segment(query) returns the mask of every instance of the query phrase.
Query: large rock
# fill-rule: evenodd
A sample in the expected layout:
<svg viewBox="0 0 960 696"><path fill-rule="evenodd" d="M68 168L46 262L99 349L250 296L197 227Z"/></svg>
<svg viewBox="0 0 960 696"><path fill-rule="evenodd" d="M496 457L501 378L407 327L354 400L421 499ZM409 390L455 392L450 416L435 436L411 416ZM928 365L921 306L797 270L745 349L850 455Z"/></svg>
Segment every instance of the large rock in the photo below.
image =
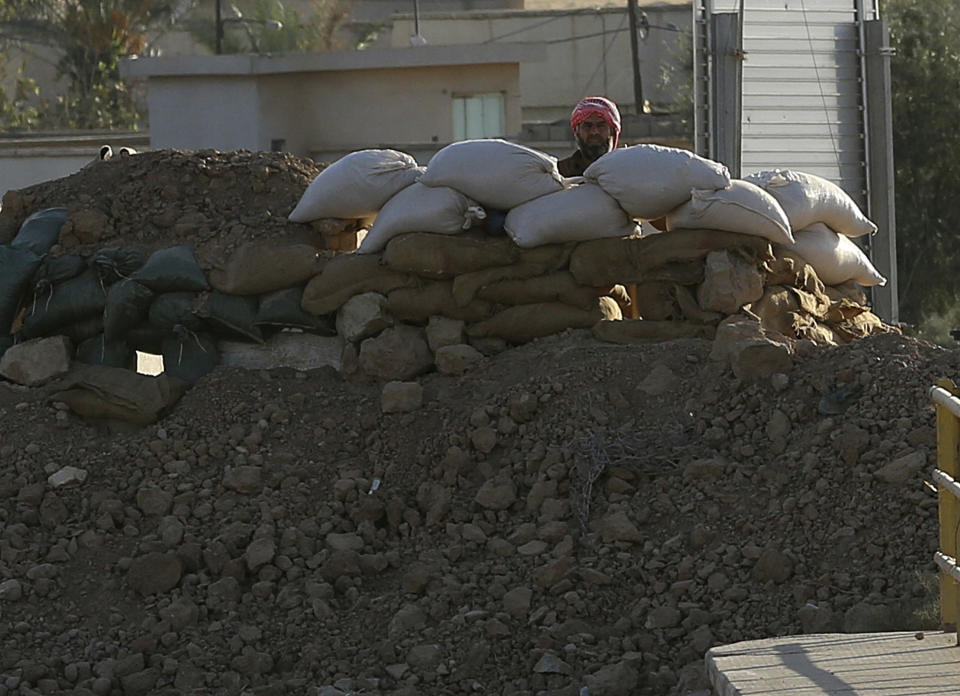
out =
<svg viewBox="0 0 960 696"><path fill-rule="evenodd" d="M743 305L761 298L764 292L763 276L755 265L747 262L725 250L711 252L707 255L704 270L704 279L697 291L697 302L703 310L732 314L738 311Z"/></svg>
<svg viewBox="0 0 960 696"><path fill-rule="evenodd" d="M878 479L887 483L898 484L904 484L927 466L927 458L925 450L919 450L893 460L875 472L874 476Z"/></svg>
<svg viewBox="0 0 960 696"><path fill-rule="evenodd" d="M275 335L262 345L244 342L223 341L218 344L222 364L256 370L286 367L301 371L330 367L340 371L344 344L342 336L326 337L303 333L282 332Z"/></svg>
<svg viewBox="0 0 960 696"><path fill-rule="evenodd" d="M373 292L358 294L351 298L341 306L337 313L336 324L337 334L347 341L356 342L376 335L394 323L384 309L387 299L385 295Z"/></svg>
<svg viewBox="0 0 960 696"><path fill-rule="evenodd" d="M423 387L417 382L391 381L384 385L381 395L381 409L383 413L400 413L414 411L422 406L423 398Z"/></svg>
<svg viewBox="0 0 960 696"><path fill-rule="evenodd" d="M474 347L463 343L455 345L443 346L436 350L435 360L438 371L445 374L456 375L465 372L484 359L484 355Z"/></svg>
<svg viewBox="0 0 960 696"><path fill-rule="evenodd" d="M379 336L364 340L361 344L359 356L359 367L363 373L376 379L407 381L431 369L433 365L433 357L420 329L407 325L401 325L384 330Z"/></svg>
<svg viewBox="0 0 960 696"><path fill-rule="evenodd" d="M27 386L37 386L69 372L73 348L70 339L64 336L55 336L35 339L11 346L0 358L0 375L14 382Z"/></svg>
<svg viewBox="0 0 960 696"><path fill-rule="evenodd" d="M449 318L441 316L431 316L428 321L426 329L426 336L430 349L435 352L445 346L450 346L462 343L465 337L465 324L463 320Z"/></svg>
<svg viewBox="0 0 960 696"><path fill-rule="evenodd" d="M723 321L718 327L710 355L711 359L722 361L729 363L736 377L745 380L752 380L770 377L774 374L787 372L792 368L791 351L787 345L779 341L773 340L757 321L744 316L734 315Z"/></svg>

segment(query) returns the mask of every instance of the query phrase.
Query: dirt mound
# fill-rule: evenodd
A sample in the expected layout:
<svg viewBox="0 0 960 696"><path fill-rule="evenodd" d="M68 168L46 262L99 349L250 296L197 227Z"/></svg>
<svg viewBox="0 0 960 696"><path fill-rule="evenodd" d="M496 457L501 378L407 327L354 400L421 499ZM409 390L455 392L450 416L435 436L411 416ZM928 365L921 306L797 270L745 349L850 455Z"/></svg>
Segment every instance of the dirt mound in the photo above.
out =
<svg viewBox="0 0 960 696"><path fill-rule="evenodd" d="M68 207L73 231L65 234L61 252L89 256L99 248L120 243L149 251L182 244L194 244L200 264L209 269L246 240L306 239L313 233L309 225L290 223L285 219L311 181L324 167L310 160L283 153L158 150L104 161L95 160L72 176L5 193L0 214L0 243L8 243L27 214L43 208Z"/></svg>
<svg viewBox="0 0 960 696"><path fill-rule="evenodd" d="M801 342L788 371L747 383L710 358L711 342L700 338L631 346L597 342L587 331L568 331L487 357L460 377L435 373L422 377L423 405L410 413L382 413L380 383L345 380L331 369L251 371L220 367L197 383L157 424L139 428L84 422L50 399L57 385L28 389L0 383L0 693L182 694L580 694L681 694L703 689L702 656L711 645L789 633L925 628L938 624L928 605L936 591L932 555L937 543L936 496L924 484L935 461L934 417L926 391L938 378L956 374L959 354L891 333L828 348ZM38 206L82 204L111 216L116 239L168 246L208 230L208 252L253 236L290 231L281 220L311 176L301 161L276 154L277 170L257 180L247 154L149 153L120 166L137 169L100 190L111 162L18 193ZM155 224L167 206L208 220L190 230ZM176 178L206 161L203 184ZM70 465L81 470L67 486L50 479Z"/></svg>

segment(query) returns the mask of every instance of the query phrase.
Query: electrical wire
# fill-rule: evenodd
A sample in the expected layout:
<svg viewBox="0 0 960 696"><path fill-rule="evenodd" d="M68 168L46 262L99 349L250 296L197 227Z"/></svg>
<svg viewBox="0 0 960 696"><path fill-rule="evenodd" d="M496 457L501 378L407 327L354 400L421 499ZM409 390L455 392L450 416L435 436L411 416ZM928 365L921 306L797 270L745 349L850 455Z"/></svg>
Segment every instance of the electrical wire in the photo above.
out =
<svg viewBox="0 0 960 696"><path fill-rule="evenodd" d="M481 43L492 43L504 38L512 36L543 26L559 19L565 18L575 13L566 13L568 14L557 15L540 22L511 31L498 36L492 37Z"/></svg>
<svg viewBox="0 0 960 696"><path fill-rule="evenodd" d="M602 67L606 67L606 62L607 56L616 41L617 35L623 28L623 23L627 20L627 15L625 12L621 19L620 25L617 29L603 32L604 36L604 43L606 43L605 38L607 33L614 34L613 38L608 45L605 45L604 51L598 64L588 80L582 92L585 93L589 92L590 85ZM606 91L606 84L604 84L604 91Z"/></svg>
<svg viewBox="0 0 960 696"><path fill-rule="evenodd" d="M612 34L629 31L629 27L625 27L618 29L584 34L558 39L543 41L544 44L555 44L591 38L608 34ZM650 28L662 29L666 31L674 31L678 33L683 33L690 34L690 30L681 29L670 25L666 26L655 25L651 24Z"/></svg>
<svg viewBox="0 0 960 696"><path fill-rule="evenodd" d="M839 148L830 117L819 69L815 55L811 33L805 5L805 0L800 0L801 11L803 18L803 22L806 33L812 61L823 108L825 119L825 123L827 127L836 160L838 174L842 170Z"/></svg>

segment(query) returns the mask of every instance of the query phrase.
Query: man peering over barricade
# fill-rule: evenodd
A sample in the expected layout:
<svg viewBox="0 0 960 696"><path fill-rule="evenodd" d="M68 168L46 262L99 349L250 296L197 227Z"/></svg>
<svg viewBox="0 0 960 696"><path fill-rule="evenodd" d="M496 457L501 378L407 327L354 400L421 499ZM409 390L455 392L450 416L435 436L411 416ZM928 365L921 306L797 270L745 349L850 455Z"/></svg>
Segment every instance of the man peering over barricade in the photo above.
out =
<svg viewBox="0 0 960 696"><path fill-rule="evenodd" d="M582 99L573 109L570 122L578 149L567 158L558 161L558 170L564 177L582 176L586 168L600 157L616 148L621 130L621 118L617 106L611 101L603 97L595 96Z"/></svg>

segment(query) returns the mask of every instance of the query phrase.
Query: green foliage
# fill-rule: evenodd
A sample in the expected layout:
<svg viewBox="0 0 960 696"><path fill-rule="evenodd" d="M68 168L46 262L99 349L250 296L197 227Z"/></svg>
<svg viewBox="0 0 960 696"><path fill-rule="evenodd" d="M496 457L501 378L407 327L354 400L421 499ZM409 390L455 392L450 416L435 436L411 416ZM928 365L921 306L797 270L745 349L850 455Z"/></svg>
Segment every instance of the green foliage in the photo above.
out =
<svg viewBox="0 0 960 696"><path fill-rule="evenodd" d="M141 53L147 45L147 35L150 30L170 21L178 0L0 0L0 49L14 45L19 47L42 46L54 49L60 57L56 64L58 76L68 80L67 92L51 101L35 100L23 108L36 110L36 114L27 113L12 122L29 127L96 129L137 128L141 119L129 91L118 75L120 58Z"/></svg>
<svg viewBox="0 0 960 696"><path fill-rule="evenodd" d="M960 130L956 126L957 106L960 102L960 16L955 3L938 0L887 0L883 12L890 25L891 44L897 51L892 63L893 120L894 124L893 146L896 171L896 194L900 313L905 322L915 323L925 316L940 314L955 304L960 290L960 275L956 262L960 255Z"/></svg>
<svg viewBox="0 0 960 696"><path fill-rule="evenodd" d="M247 52L264 53L328 51L339 48L336 35L337 30L349 14L344 0L311 0L306 16L302 17L297 10L287 7L279 0L250 0L242 4L229 4L224 0L221 48L222 53L238 53ZM198 9L189 23L191 33L196 40L213 52L216 46L215 19L205 9L202 15Z"/></svg>
<svg viewBox="0 0 960 696"><path fill-rule="evenodd" d="M26 63L24 62L17 68L16 79L12 96L8 95L6 90L0 85L0 123L4 123L5 129L15 131L28 131L41 124L40 111L35 100L39 92L36 82L25 74ZM5 56L0 56L0 81L7 77L7 64Z"/></svg>

